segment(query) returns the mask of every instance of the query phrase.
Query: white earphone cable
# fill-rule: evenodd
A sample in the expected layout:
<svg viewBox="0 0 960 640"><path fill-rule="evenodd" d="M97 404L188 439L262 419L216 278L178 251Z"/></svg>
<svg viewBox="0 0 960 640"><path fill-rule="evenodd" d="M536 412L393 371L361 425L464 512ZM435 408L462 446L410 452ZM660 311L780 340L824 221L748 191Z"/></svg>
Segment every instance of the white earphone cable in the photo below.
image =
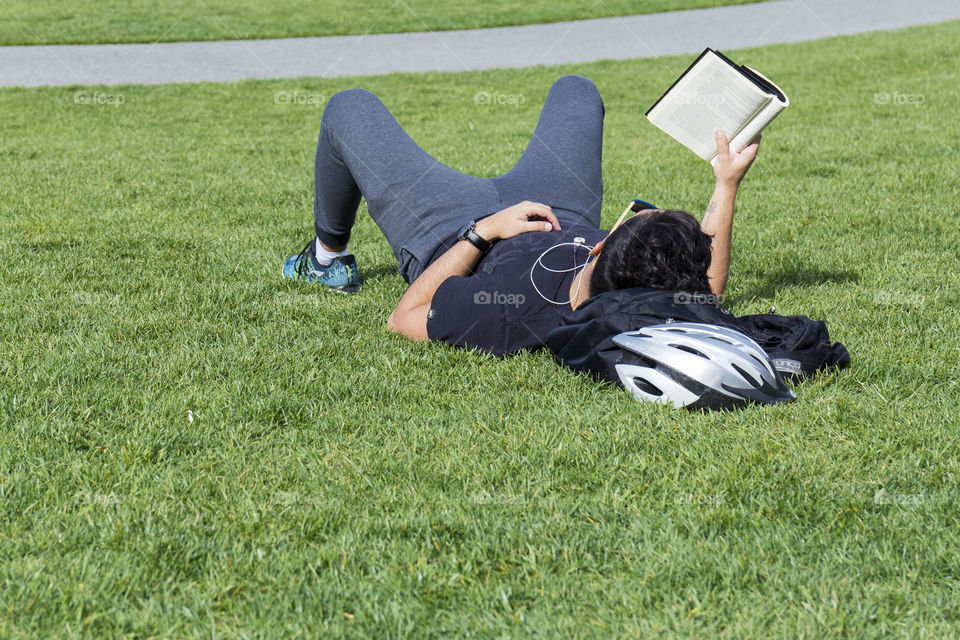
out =
<svg viewBox="0 0 960 640"><path fill-rule="evenodd" d="M581 270L589 264L589 259L581 265L576 265L576 247L592 250L594 247L583 244L582 242L575 241L573 242L566 242L557 244L543 251L532 266L529 273L531 284L538 295L547 302L557 305L566 305L573 301L579 294L583 279L581 274L572 298L566 301L558 301L550 299L541 292L534 279L534 270L538 265L543 269L549 272L556 273L565 273L573 271ZM546 266L542 261L545 256L550 252L562 246L574 246L574 266L569 268L561 269L554 269Z"/></svg>

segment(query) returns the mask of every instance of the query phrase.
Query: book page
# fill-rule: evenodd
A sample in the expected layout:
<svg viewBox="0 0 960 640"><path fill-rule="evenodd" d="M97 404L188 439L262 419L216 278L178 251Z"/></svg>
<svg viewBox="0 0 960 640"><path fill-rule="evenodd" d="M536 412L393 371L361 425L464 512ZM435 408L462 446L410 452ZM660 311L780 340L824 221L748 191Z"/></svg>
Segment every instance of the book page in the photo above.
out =
<svg viewBox="0 0 960 640"><path fill-rule="evenodd" d="M714 132L717 128L725 130L729 138L735 137L745 125L770 103L771 97L716 55L703 57L668 93L648 114L650 121L706 160L713 158L716 152Z"/></svg>
<svg viewBox="0 0 960 640"><path fill-rule="evenodd" d="M735 153L742 151L772 120L784 110L785 106L777 101L771 101L754 119L737 134L734 138L730 139L730 150Z"/></svg>
<svg viewBox="0 0 960 640"><path fill-rule="evenodd" d="M669 121L681 126L690 134L698 138L713 139L714 131L719 127L729 132L738 130L768 103L769 97L739 91L740 87L728 74L721 71L715 71L707 76L697 88L696 93L691 95L678 96L677 106L669 116Z"/></svg>
<svg viewBox="0 0 960 640"><path fill-rule="evenodd" d="M778 91L784 98L775 98L742 129L730 142L730 149L734 152L740 152L778 115L791 103L779 87L754 69L748 69L754 74L760 77ZM710 162L715 163L716 155Z"/></svg>

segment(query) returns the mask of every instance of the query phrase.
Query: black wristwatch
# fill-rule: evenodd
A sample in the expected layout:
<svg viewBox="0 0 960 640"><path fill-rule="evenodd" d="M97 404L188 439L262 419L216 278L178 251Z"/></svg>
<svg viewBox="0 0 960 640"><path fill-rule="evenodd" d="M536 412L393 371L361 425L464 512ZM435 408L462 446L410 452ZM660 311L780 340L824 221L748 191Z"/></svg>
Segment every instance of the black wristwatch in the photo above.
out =
<svg viewBox="0 0 960 640"><path fill-rule="evenodd" d="M475 229L477 221L473 219L458 232L458 239L467 241L480 251L482 255L487 253L493 245L493 243L485 239L478 234Z"/></svg>

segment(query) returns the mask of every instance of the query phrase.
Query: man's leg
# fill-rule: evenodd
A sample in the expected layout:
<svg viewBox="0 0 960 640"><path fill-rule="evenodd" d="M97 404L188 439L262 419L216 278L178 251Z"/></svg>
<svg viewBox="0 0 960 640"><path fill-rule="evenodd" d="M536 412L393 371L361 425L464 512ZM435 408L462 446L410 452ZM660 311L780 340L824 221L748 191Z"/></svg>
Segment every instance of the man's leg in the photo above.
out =
<svg viewBox="0 0 960 640"><path fill-rule="evenodd" d="M336 93L329 101L323 114L315 161L315 228L318 239L327 250L344 249L349 240L361 195L366 199L369 212L386 237L400 265L400 273L411 283L426 267L426 261L443 240L454 234L463 223L499 204L497 191L491 180L465 175L437 161L414 142L376 96L361 88Z"/></svg>
<svg viewBox="0 0 960 640"><path fill-rule="evenodd" d="M549 92L531 140L516 166L506 174L494 179L504 204L509 205L525 199L550 205L561 222L585 224L599 228L601 211L603 186L601 165L604 107L597 88L592 81L582 76L568 75L555 81Z"/></svg>

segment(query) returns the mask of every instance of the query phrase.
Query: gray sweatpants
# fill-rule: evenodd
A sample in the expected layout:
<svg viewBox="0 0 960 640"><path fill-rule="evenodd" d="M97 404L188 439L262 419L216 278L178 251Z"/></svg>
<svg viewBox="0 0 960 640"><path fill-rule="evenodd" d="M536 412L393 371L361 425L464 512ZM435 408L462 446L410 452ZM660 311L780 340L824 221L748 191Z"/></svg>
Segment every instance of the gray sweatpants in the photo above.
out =
<svg viewBox="0 0 960 640"><path fill-rule="evenodd" d="M497 178L482 178L463 174L443 164L418 147L374 93L359 88L338 92L327 103L322 118L315 163L315 226L317 237L328 246L347 245L361 196L366 199L370 215L383 232L399 262L400 273L409 284L422 273L435 250L465 224L527 199L551 206L562 224L586 224L599 228L603 190L601 170L603 103L593 82L581 76L566 75L553 83L530 141L514 168Z"/></svg>

